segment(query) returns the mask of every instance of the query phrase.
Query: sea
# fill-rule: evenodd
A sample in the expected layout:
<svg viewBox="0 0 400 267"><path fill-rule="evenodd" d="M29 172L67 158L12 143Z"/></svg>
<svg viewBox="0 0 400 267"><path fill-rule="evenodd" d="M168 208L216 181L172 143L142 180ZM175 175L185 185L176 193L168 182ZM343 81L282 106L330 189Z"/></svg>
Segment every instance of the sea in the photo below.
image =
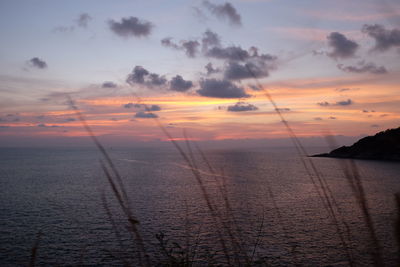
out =
<svg viewBox="0 0 400 267"><path fill-rule="evenodd" d="M146 261L152 266L173 266L186 261L193 266L243 266L247 263L258 266L372 266L377 254L386 266L399 266L398 234L394 225L400 225L399 212L394 195L400 192L400 166L399 162L321 158L312 158L299 154L294 148L204 149L182 144L183 154L173 148L106 148L107 157L94 147L74 148L0 148L0 266L104 266L136 266ZM327 152L324 148L307 148L309 154Z"/></svg>

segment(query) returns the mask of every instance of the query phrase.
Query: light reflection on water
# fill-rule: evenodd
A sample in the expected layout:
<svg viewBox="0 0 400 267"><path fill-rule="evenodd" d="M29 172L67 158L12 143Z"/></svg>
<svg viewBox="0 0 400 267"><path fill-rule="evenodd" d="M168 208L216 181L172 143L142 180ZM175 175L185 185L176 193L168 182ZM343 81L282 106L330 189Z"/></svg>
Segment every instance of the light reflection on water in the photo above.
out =
<svg viewBox="0 0 400 267"><path fill-rule="evenodd" d="M121 251L101 201L103 191L120 228L124 230L124 221L98 162L99 153L91 149L0 149L0 265L26 265L29 261L30 253L37 231L44 232L38 253L38 262L47 265L101 265L120 264ZM277 266L298 264L307 265L346 265L346 259L334 226L322 204L298 156L289 149L207 151L208 161L218 173L218 181L224 181L236 223L240 229L237 238L246 244L250 254L258 235L261 240L256 251L256 257L267 257L268 264ZM211 218L200 190L188 167L175 152L167 150L143 149L113 149L110 153L122 175L128 192L132 208L140 221L140 228L145 238L150 253L157 254L157 241L154 236L160 231L164 231L166 237L183 245L199 238L201 250L207 248L222 256L216 236L216 222ZM394 193L400 191L400 167L398 163L369 161L357 161L362 177L377 232L383 248L385 259L389 266L395 266L397 248L393 234L393 223L395 219ZM343 216L353 235L353 252L358 265L369 265L367 232L352 194L336 160L325 158L314 158L313 160L328 182ZM217 182L198 154L197 164L211 200L221 209L225 207ZM128 235L123 235L124 248L132 246Z"/></svg>

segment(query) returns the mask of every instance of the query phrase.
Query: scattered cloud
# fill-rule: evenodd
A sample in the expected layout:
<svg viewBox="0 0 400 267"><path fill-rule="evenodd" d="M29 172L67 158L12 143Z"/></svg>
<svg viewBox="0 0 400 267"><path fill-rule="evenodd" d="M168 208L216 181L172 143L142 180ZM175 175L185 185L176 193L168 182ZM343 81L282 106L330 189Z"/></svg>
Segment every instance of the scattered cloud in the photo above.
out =
<svg viewBox="0 0 400 267"><path fill-rule="evenodd" d="M245 50L238 46L230 46L225 48L217 47L213 47L206 52L206 56L218 59L228 60L243 61L249 58L250 56L249 52Z"/></svg>
<svg viewBox="0 0 400 267"><path fill-rule="evenodd" d="M33 58L28 61L28 65L34 68L43 69L47 68L48 65L47 64L45 61L37 57L35 57Z"/></svg>
<svg viewBox="0 0 400 267"><path fill-rule="evenodd" d="M327 55L335 59L341 58L342 59L349 58L354 56L359 46L356 42L349 39L344 35L338 32L332 32L331 34L327 36L328 41L328 45L334 50Z"/></svg>
<svg viewBox="0 0 400 267"><path fill-rule="evenodd" d="M128 104L124 104L123 107L126 108L140 108L141 106L141 104L127 103Z"/></svg>
<svg viewBox="0 0 400 267"><path fill-rule="evenodd" d="M126 18L122 18L120 22L113 20L109 20L109 26L112 31L116 34L120 36L125 38L134 36L135 37L145 37L150 35L153 28L153 24L147 21L143 21L136 17L128 17Z"/></svg>
<svg viewBox="0 0 400 267"><path fill-rule="evenodd" d="M263 88L257 85L249 85L249 88L255 91L259 91L263 90Z"/></svg>
<svg viewBox="0 0 400 267"><path fill-rule="evenodd" d="M158 118L158 115L157 115L153 113L140 111L136 113L134 117L137 118Z"/></svg>
<svg viewBox="0 0 400 267"><path fill-rule="evenodd" d="M215 4L208 1L203 1L203 5L214 15L219 19L226 20L228 20L230 24L236 26L240 26L242 25L241 18L240 14L237 11L233 5L228 2L225 3L220 5Z"/></svg>
<svg viewBox="0 0 400 267"><path fill-rule="evenodd" d="M193 87L193 82L185 80L179 75L177 75L171 79L170 84L170 89L174 91L183 92L187 91L188 90Z"/></svg>
<svg viewBox="0 0 400 267"><path fill-rule="evenodd" d="M318 102L317 105L324 107L329 106L345 106L352 105L354 103L351 99L347 99L347 100L338 101L335 103L333 103L333 104L326 101L322 102Z"/></svg>
<svg viewBox="0 0 400 267"><path fill-rule="evenodd" d="M200 43L198 41L194 41L190 40L188 41L182 41L182 47L185 52L187 56L192 58L195 57L198 52L198 47L199 49Z"/></svg>
<svg viewBox="0 0 400 267"><path fill-rule="evenodd" d="M257 108L256 106L251 104L247 104L244 102L238 102L234 105L228 106L227 110L231 112L240 112L251 111L258 110L258 106Z"/></svg>
<svg viewBox="0 0 400 267"><path fill-rule="evenodd" d="M135 103L128 103L123 105L124 108L131 108L142 109L142 111L160 111L161 109L162 108L158 105L147 105Z"/></svg>
<svg viewBox="0 0 400 267"><path fill-rule="evenodd" d="M163 39L162 38L161 43L163 46L173 48L178 50L182 48L177 44L172 41L172 37L167 37Z"/></svg>
<svg viewBox="0 0 400 267"><path fill-rule="evenodd" d="M362 31L363 33L367 34L374 39L375 39L375 46L372 50L380 51L382 52L388 50L393 47L400 47L400 29L392 29L390 30L379 24L369 25L367 24L363 26Z"/></svg>
<svg viewBox="0 0 400 267"><path fill-rule="evenodd" d="M166 84L167 83L167 79L163 76L154 73L150 73L149 71L145 69L141 66L135 66L133 70L128 76L126 80L127 83L131 85L138 84L144 85L148 87L161 86Z"/></svg>
<svg viewBox="0 0 400 267"><path fill-rule="evenodd" d="M92 19L92 17L87 13L83 13L81 14L80 14L77 20L77 25L80 27L86 28L88 25L88 24Z"/></svg>
<svg viewBox="0 0 400 267"><path fill-rule="evenodd" d="M242 64L237 62L231 61L233 62L229 62L224 71L224 78L228 80L238 80L252 78L260 78L267 77L269 76L268 67L262 62L258 61L254 62L250 62Z"/></svg>
<svg viewBox="0 0 400 267"><path fill-rule="evenodd" d="M218 68L214 68L211 62L210 62L205 66L206 72L207 70L207 75L211 75L215 73L219 73L221 70Z"/></svg>
<svg viewBox="0 0 400 267"><path fill-rule="evenodd" d="M220 38L217 33L213 32L210 30L206 30L203 34L202 41L201 39L202 45L202 47L204 51L207 51L209 47L217 47L221 45L220 42Z"/></svg>
<svg viewBox="0 0 400 267"><path fill-rule="evenodd" d="M345 66L342 64L338 64L337 67L341 70L345 72L356 73L363 73L380 74L384 74L388 73L387 69L383 66L378 66L374 63L371 62L367 63L364 61L359 61L356 66Z"/></svg>
<svg viewBox="0 0 400 267"><path fill-rule="evenodd" d="M315 117L314 120L319 121L321 121L324 120L320 117Z"/></svg>
<svg viewBox="0 0 400 267"><path fill-rule="evenodd" d="M336 89L335 90L335 91L340 92L346 92L353 91L357 91L360 89L358 88L338 88Z"/></svg>
<svg viewBox="0 0 400 267"><path fill-rule="evenodd" d="M329 102L325 101L323 102L319 102L316 104L323 107L328 106L331 104Z"/></svg>
<svg viewBox="0 0 400 267"><path fill-rule="evenodd" d="M116 88L117 86L118 85L113 82L109 81L105 81L105 83L104 81L101 87L104 88Z"/></svg>
<svg viewBox="0 0 400 267"><path fill-rule="evenodd" d="M277 108L274 110L281 112L288 112L292 110L289 108Z"/></svg>
<svg viewBox="0 0 400 267"><path fill-rule="evenodd" d="M145 83L145 78L148 74L149 76L149 72L141 66L135 66L131 74L129 74L127 79L126 81L130 84L137 83L141 84Z"/></svg>
<svg viewBox="0 0 400 267"><path fill-rule="evenodd" d="M152 106L148 106L148 110L151 111L160 111L161 109L162 108L158 105L150 105Z"/></svg>
<svg viewBox="0 0 400 267"><path fill-rule="evenodd" d="M74 22L74 25L68 26L58 26L53 29L53 32L56 33L69 33L74 31L75 29L75 25L82 28L87 28L88 25L92 18L88 13L81 13Z"/></svg>
<svg viewBox="0 0 400 267"><path fill-rule="evenodd" d="M347 100L340 101L336 102L336 104L334 105L345 106L353 104L353 101L351 99L347 99Z"/></svg>
<svg viewBox="0 0 400 267"><path fill-rule="evenodd" d="M161 40L161 44L166 47L172 48L177 50L181 50L185 51L186 55L191 58L193 58L197 55L200 45L201 44L197 41L193 40L182 40L180 43L182 44L178 45L179 44L173 42L171 37L167 37Z"/></svg>
<svg viewBox="0 0 400 267"><path fill-rule="evenodd" d="M242 98L249 97L249 95L245 92L243 88L237 86L233 83L227 80L208 79L204 79L200 81L200 89L196 91L199 95L208 97L225 98Z"/></svg>

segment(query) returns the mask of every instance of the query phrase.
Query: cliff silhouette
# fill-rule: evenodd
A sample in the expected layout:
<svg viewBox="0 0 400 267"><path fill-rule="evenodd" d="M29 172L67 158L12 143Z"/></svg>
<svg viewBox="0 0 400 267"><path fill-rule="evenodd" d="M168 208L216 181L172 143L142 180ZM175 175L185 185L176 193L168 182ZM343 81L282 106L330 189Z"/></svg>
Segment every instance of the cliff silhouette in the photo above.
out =
<svg viewBox="0 0 400 267"><path fill-rule="evenodd" d="M350 146L343 146L332 151L328 153L313 155L313 157L322 157L345 158L361 159L384 160L389 160L400 161L400 128L390 129L378 133L373 136L368 136L361 139L352 145Z"/></svg>

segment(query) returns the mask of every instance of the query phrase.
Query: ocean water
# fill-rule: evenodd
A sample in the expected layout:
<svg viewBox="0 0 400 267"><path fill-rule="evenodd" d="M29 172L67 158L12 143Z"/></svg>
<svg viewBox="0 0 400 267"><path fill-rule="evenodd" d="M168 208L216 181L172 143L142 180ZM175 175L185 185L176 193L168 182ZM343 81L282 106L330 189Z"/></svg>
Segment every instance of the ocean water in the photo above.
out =
<svg viewBox="0 0 400 267"><path fill-rule="evenodd" d="M347 256L337 230L344 236L356 266L372 266L370 236L354 194L343 171L342 160L326 158L311 158L326 185L334 207L337 223L333 220L319 194L323 193L318 185L318 178L309 175L303 164L308 159L299 157L294 149L286 148L206 150L204 162L201 154L193 152L203 191L187 164L174 149L127 148L123 149L107 149L122 178L128 196L130 209L139 222L138 227L153 264L161 261L165 256L156 235L162 233L169 248L190 247L197 266L202 266L209 262L226 263L226 257L221 244L221 239L226 240L228 253L232 256L240 254L240 259L259 259L272 266L348 266ZM128 224L100 165L101 155L95 148L53 148L49 149L19 148L0 148L0 266L28 266L35 242L39 239L35 264L46 266L117 266L137 260L137 246L127 228ZM394 233L394 224L397 218L394 194L400 191L400 164L393 162L357 160L355 163L360 174L370 212L386 266L396 266L398 250ZM207 201L211 203L213 209L217 216L211 214ZM323 152L319 149L310 152Z"/></svg>

